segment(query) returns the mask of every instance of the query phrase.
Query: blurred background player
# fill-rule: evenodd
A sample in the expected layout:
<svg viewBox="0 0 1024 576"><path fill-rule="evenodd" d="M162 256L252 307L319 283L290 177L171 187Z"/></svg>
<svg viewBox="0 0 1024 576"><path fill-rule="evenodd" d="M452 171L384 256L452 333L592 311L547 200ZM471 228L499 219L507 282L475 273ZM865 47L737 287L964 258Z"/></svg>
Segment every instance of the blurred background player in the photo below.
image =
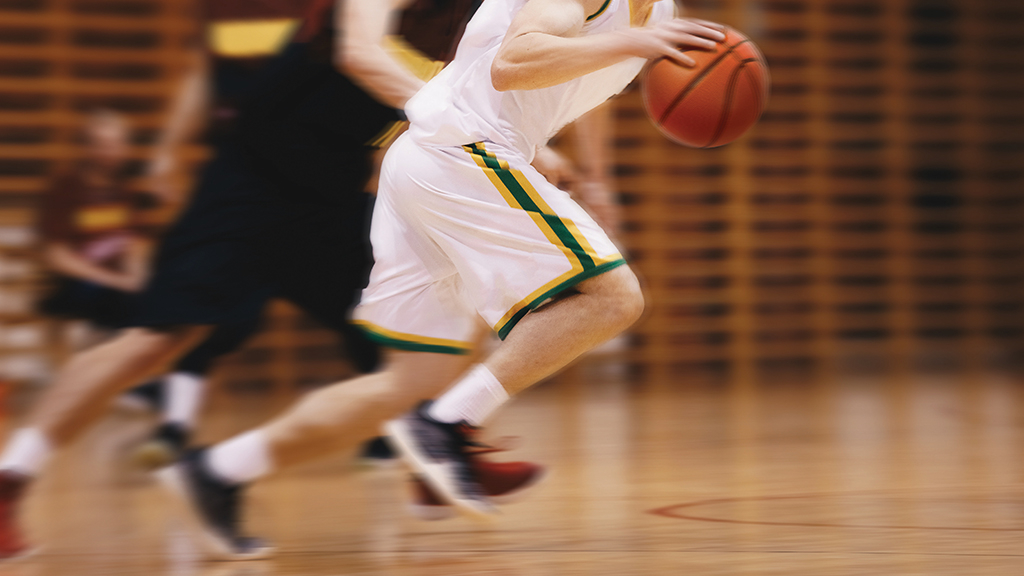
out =
<svg viewBox="0 0 1024 576"><path fill-rule="evenodd" d="M303 27L281 55L255 75L232 114L222 115L235 125L216 140L214 159L205 166L187 210L165 236L154 267L154 276L142 294L132 327L110 342L76 355L62 370L30 416L27 426L15 433L0 460L0 555L13 558L27 550L17 527L16 510L27 484L41 472L51 454L95 421L114 395L181 358L214 327L244 316L274 296L288 299L317 319L345 335L350 346L365 346L355 357L371 358L368 344L348 322L348 311L365 281L370 263L367 229L371 199L364 191L373 152L401 128L403 103L441 68L437 60L446 56L474 4L459 0L440 4L423 1L407 8L399 29L415 47L435 51L430 59L385 35L390 30L392 6L351 3L315 2L310 8ZM203 53L196 51L196 65L183 86L163 148L172 149L203 108ZM510 483L507 468L492 467L497 494L530 485L541 471L538 466L519 466ZM240 537L231 541L231 552L249 556L263 553L263 545ZM163 159L153 165L153 176L161 176L173 161ZM335 38L335 26L346 30Z"/></svg>
<svg viewBox="0 0 1024 576"><path fill-rule="evenodd" d="M111 111L99 110L89 115L84 132L85 158L57 177L44 203L40 221L40 231L45 261L54 277L54 289L40 304L41 312L53 316L86 321L101 332L91 334L93 342L104 333L130 325L138 304L138 294L147 280L155 230L146 222L140 205L153 202L152 196L127 190L127 153L130 128L123 117ZM154 438L139 454L155 466L170 459L183 446L199 406L202 382L216 357L235 348L257 327L258 309L255 314L222 325L207 339L178 363L174 372L155 382L141 387L136 395L154 399L153 407L160 411L163 422Z"/></svg>
<svg viewBox="0 0 1024 576"><path fill-rule="evenodd" d="M138 221L137 196L126 188L125 168L129 129L123 117L111 111L96 111L89 115L84 131L85 157L55 178L44 201L40 218L40 233L45 263L54 278L53 290L40 304L41 311L47 315L86 320L98 328L110 330L123 326L130 318L134 309L134 297L146 280L150 243Z"/></svg>
<svg viewBox="0 0 1024 576"><path fill-rule="evenodd" d="M240 108L258 82L263 69L282 49L300 24L310 2L253 2L245 0L200 2L197 16L203 36L192 50L147 170L150 186L162 197L171 202L186 200L181 189L183 178L180 150L199 134L204 144L214 149L232 146L236 138ZM151 437L135 451L135 460L145 468L156 468L174 460L188 442L206 391L206 371L215 358L236 350L259 328L266 297L254 297L247 305L237 307L209 340L190 353L175 372L154 383L137 388L130 396L139 397L162 409L165 419ZM376 346L355 334L349 334L345 339L348 354L358 371L371 371L378 363Z"/></svg>

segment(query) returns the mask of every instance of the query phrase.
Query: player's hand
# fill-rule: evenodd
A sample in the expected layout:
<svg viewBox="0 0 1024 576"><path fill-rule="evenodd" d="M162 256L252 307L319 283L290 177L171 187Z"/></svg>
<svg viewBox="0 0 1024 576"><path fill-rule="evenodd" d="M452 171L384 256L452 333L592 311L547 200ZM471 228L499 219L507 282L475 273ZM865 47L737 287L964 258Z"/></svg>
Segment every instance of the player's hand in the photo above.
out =
<svg viewBox="0 0 1024 576"><path fill-rule="evenodd" d="M533 167L545 177L551 183L564 190L570 190L578 179L577 171L570 161L550 147L545 145L538 148L532 163Z"/></svg>
<svg viewBox="0 0 1024 576"><path fill-rule="evenodd" d="M665 57L687 67L693 67L697 62L682 51L692 49L713 50L716 43L725 41L725 25L691 18L677 18L648 28L637 28L621 31L629 37L630 44L627 49L634 55L649 59Z"/></svg>

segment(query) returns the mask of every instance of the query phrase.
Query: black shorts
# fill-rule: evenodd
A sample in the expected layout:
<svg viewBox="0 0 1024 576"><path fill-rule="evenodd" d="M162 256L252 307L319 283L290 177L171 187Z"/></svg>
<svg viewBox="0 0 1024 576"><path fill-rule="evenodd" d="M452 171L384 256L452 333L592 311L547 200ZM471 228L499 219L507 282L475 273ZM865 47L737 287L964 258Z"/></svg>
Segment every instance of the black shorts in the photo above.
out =
<svg viewBox="0 0 1024 576"><path fill-rule="evenodd" d="M118 329L130 324L136 309L137 295L73 278L60 276L55 279L53 288L39 303L39 312L48 316L87 321L101 328L108 329Z"/></svg>
<svg viewBox="0 0 1024 576"><path fill-rule="evenodd" d="M134 326L215 325L237 322L272 298L286 298L332 329L348 331L347 315L366 282L372 262L368 234L372 197L362 191L367 173L365 152L331 155L332 166L307 165L309 178L297 185L318 184L320 194L290 193L287 178L268 176L261 166L263 159L238 145L220 145L214 158L204 169L189 207L164 238L155 263L154 276L141 296ZM335 179L340 172L349 177Z"/></svg>
<svg viewBox="0 0 1024 576"><path fill-rule="evenodd" d="M101 329L115 330L134 325L139 299L137 294L125 292L69 277L58 277L54 288L39 304L40 312L49 316L77 320L84 320ZM253 302L251 307L237 309L230 321L221 323L204 341L178 362L174 370L191 372L197 374L206 374L215 360L221 356L235 350L259 329L262 309L262 303Z"/></svg>

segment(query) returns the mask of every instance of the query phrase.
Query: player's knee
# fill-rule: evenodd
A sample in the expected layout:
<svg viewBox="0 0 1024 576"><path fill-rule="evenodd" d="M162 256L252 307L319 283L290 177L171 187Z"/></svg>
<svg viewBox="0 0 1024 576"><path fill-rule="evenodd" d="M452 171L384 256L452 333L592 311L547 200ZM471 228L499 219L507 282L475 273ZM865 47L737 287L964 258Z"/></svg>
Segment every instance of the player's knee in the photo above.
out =
<svg viewBox="0 0 1024 576"><path fill-rule="evenodd" d="M133 351L130 355L141 361L158 364L179 353L190 345L203 337L207 332L206 327L196 326L187 326L166 329L134 328L127 330L119 340Z"/></svg>
<svg viewBox="0 0 1024 576"><path fill-rule="evenodd" d="M161 355L167 351L174 348L180 336L169 331L161 331L144 328L134 328L126 331L122 337L135 350L141 355Z"/></svg>
<svg viewBox="0 0 1024 576"><path fill-rule="evenodd" d="M643 293L638 284L634 282L634 286L628 286L624 288L619 296L615 299L615 303L613 307L617 322L623 330L631 326L641 318L645 308L645 299Z"/></svg>
<svg viewBox="0 0 1024 576"><path fill-rule="evenodd" d="M628 328L641 317L645 308L645 298L638 280L629 268L621 267L602 276L605 281L598 291L602 297L601 307L614 323L624 329Z"/></svg>

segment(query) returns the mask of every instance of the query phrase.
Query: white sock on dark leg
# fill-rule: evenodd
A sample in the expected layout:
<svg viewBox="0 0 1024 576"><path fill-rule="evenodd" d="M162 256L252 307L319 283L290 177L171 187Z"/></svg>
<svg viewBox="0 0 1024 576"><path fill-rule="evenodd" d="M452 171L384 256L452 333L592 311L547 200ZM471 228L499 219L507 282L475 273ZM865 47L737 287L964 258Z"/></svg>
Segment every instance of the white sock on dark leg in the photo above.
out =
<svg viewBox="0 0 1024 576"><path fill-rule="evenodd" d="M53 452L53 447L51 443L41 431L35 428L21 428L13 434L0 458L0 471L9 471L31 477L37 476L49 460Z"/></svg>
<svg viewBox="0 0 1024 576"><path fill-rule="evenodd" d="M201 376L187 372L175 372L165 377L163 384L167 399L164 411L164 422L178 425L188 430L192 429L205 392L205 379Z"/></svg>
<svg viewBox="0 0 1024 576"><path fill-rule="evenodd" d="M205 462L208 470L220 479L232 484L242 484L251 482L270 473L273 469L273 460L267 438L263 430L257 429L242 434L212 447L206 454Z"/></svg>
<svg viewBox="0 0 1024 576"><path fill-rule="evenodd" d="M441 422L454 423L465 421L474 426L480 426L501 406L511 397L501 384L483 364L479 364L470 370L457 384L436 400L429 410L429 416Z"/></svg>

